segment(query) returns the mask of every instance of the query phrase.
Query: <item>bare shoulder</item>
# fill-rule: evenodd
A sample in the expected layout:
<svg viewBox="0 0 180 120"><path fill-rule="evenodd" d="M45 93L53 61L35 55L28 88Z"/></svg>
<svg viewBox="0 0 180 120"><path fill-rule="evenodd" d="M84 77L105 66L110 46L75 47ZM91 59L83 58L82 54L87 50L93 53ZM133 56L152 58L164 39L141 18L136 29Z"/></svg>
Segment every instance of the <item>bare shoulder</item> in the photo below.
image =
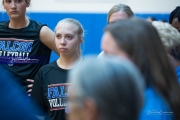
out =
<svg viewBox="0 0 180 120"><path fill-rule="evenodd" d="M46 36L49 36L50 35L50 36L54 36L54 32L49 28L47 26L44 26L41 28L41 30L40 30L40 38L45 38ZM44 36L45 36L45 37Z"/></svg>

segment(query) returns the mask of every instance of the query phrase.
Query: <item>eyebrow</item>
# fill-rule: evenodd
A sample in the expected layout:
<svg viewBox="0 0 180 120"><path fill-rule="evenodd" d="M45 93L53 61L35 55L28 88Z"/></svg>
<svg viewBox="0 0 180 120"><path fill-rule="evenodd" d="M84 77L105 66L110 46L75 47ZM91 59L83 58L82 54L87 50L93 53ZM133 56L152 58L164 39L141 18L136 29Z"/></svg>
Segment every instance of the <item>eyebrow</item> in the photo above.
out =
<svg viewBox="0 0 180 120"><path fill-rule="evenodd" d="M72 33L65 33L65 35L75 35ZM54 34L63 34L61 33L55 32L57 33Z"/></svg>

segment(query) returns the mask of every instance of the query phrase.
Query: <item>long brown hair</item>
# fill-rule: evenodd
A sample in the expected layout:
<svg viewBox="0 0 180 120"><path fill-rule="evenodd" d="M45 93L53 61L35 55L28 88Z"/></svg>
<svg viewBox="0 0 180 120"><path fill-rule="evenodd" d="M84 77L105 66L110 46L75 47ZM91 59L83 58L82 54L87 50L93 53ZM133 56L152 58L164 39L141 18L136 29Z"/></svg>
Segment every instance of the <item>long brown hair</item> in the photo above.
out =
<svg viewBox="0 0 180 120"><path fill-rule="evenodd" d="M180 89L175 72L168 59L166 54L165 49L155 28L149 23L143 20L135 18L130 19L122 20L121 20L109 25L105 30L111 33L120 48L127 53L130 58L139 68L143 75L145 79L147 87L148 86L150 86L159 94L165 99L173 111L176 119L180 120Z"/></svg>

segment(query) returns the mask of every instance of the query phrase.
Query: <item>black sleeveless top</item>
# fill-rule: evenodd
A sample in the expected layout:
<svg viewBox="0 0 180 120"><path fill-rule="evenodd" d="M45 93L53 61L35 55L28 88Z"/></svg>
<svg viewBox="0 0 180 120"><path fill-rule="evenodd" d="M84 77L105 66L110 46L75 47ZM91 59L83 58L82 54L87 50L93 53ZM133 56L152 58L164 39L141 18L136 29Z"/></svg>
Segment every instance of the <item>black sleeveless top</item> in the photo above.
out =
<svg viewBox="0 0 180 120"><path fill-rule="evenodd" d="M0 22L0 75L5 74L12 79L16 83L20 84L20 87L25 89L27 84L26 79L34 79L34 77L40 68L44 65L49 63L50 56L51 52L51 50L40 41L40 31L43 26L45 26L45 24L41 24L36 22L37 21L30 20L30 22L28 26L24 28L20 29L12 29L8 27L10 21L8 21Z"/></svg>

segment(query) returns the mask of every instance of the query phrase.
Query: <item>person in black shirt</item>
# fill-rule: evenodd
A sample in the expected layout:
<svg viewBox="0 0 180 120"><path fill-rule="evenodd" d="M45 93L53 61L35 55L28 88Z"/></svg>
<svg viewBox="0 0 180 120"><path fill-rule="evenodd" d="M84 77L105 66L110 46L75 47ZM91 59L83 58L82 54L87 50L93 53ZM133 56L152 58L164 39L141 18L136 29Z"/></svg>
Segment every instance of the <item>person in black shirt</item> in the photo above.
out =
<svg viewBox="0 0 180 120"><path fill-rule="evenodd" d="M54 41L54 32L48 28L45 24L37 23L36 21L28 19L25 15L26 11L26 8L30 6L31 0L2 0L3 6L6 11L8 15L10 20L6 21L1 21L0 24L0 64L1 62L0 69L1 71L5 70L9 71L7 73L1 72L0 75L5 74L8 76L11 76L11 78L17 87L25 92L29 81L33 82L34 77L37 72L38 72L39 68L46 64L48 64L50 58L51 50L53 50L57 52ZM27 91L31 93L31 90Z"/></svg>
<svg viewBox="0 0 180 120"><path fill-rule="evenodd" d="M31 96L36 105L44 112L40 113L37 113L37 115L42 117L45 116L45 120L49 119L52 120L65 120L65 112L69 114L69 111L67 105L67 98L69 94L70 87L70 83L67 83L67 74L69 70L74 68L75 69L81 63L82 59L80 51L80 45L83 41L83 38L84 34L82 25L76 20L74 19L68 18L60 21L57 25L55 29L55 41L56 47L59 53L60 57L59 59L49 64L44 66L40 69L35 77L34 83Z"/></svg>

